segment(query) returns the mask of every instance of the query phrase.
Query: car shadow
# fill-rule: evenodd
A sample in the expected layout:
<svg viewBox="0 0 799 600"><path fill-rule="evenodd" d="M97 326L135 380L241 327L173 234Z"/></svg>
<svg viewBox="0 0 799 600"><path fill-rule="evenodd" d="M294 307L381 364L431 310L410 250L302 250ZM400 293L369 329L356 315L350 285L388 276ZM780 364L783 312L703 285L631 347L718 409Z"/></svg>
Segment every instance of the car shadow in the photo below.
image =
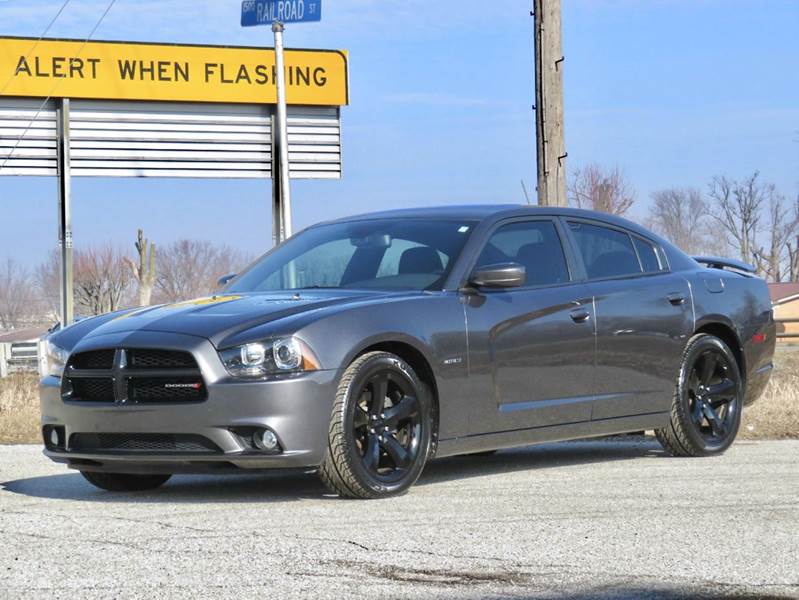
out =
<svg viewBox="0 0 799 600"><path fill-rule="evenodd" d="M98 502L173 503L243 503L288 502L309 499L335 499L321 483L314 473L291 471L235 475L176 475L161 488L147 492L111 493L94 488L78 473L70 471L63 474L34 477L0 483L0 490L36 498ZM649 438L635 437L621 437L612 439L554 443L503 451L488 456L466 455L433 460L426 468L416 486L426 486L473 477L481 477L518 471L568 467L574 465L662 456L659 444Z"/></svg>
<svg viewBox="0 0 799 600"><path fill-rule="evenodd" d="M417 485L430 485L452 480L529 470L535 470L573 466L595 463L666 456L658 442L653 438L641 436L617 436L610 438L606 438L542 444L497 452L491 455L462 455L434 460L426 466L425 471Z"/></svg>
<svg viewBox="0 0 799 600"><path fill-rule="evenodd" d="M175 475L163 486L154 490L139 492L108 492L96 488L89 483L77 472L70 470L63 474L34 477L0 483L0 490L32 497L60 500L70 500L101 503L110 502L198 504L251 503L280 503L311 499L333 498L314 473L291 472L221 475Z"/></svg>

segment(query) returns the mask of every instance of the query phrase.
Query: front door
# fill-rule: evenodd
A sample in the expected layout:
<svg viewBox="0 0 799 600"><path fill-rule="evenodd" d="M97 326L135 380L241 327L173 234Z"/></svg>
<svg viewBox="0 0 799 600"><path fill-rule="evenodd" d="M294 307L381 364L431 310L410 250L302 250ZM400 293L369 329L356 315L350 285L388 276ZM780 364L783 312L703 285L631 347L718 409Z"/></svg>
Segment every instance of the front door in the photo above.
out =
<svg viewBox="0 0 799 600"><path fill-rule="evenodd" d="M469 368L472 393L481 400L473 404L478 408L470 415L469 427L472 434L515 430L586 421L590 420L594 359L594 333L592 300L586 286L572 281L558 226L550 218L506 222L495 229L477 261L476 267L506 262L517 262L526 268L526 280L524 287L504 290L483 290L463 297L469 343Z"/></svg>

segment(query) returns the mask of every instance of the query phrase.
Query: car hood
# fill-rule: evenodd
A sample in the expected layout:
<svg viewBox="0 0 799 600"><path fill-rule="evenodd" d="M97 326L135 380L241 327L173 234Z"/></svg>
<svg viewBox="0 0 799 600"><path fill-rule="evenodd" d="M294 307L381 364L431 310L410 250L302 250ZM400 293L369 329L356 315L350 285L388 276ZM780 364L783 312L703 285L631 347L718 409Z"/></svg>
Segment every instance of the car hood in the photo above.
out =
<svg viewBox="0 0 799 600"><path fill-rule="evenodd" d="M383 298L391 293L383 292L338 290L315 290L298 292L229 294L205 297L190 301L139 309L112 316L83 337L88 338L103 335L137 331L166 332L197 336L209 339L218 346L219 341L258 326L301 314Z"/></svg>

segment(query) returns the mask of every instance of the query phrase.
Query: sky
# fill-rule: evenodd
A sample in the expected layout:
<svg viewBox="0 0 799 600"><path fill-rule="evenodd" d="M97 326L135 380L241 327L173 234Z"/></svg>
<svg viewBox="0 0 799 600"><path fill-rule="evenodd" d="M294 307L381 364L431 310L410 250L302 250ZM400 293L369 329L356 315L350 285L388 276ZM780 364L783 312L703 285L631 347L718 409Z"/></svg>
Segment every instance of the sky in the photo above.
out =
<svg viewBox="0 0 799 600"><path fill-rule="evenodd" d="M288 26L284 39L288 47L348 49L350 58L350 104L342 112L344 177L337 181L295 181L292 186L295 231L320 220L388 208L444 204L525 202L520 180L535 194L534 96L531 0L324 0L322 23ZM569 169L592 162L622 168L639 198L630 216L644 219L652 192L672 185L705 188L714 174L741 178L757 170L787 197L797 197L799 185L799 2L784 0L563 0L565 127ZM110 242L131 247L138 227L161 246L182 238L209 239L256 255L271 246L270 185L268 181L75 178L73 182L73 227L76 247ZM117 0L92 39L230 45L271 46L269 27L240 28L240 0ZM0 261L9 256L31 269L57 245L55 178L0 177ZM64 0L0 0L0 35L39 37ZM72 0L47 36L85 39L109 0Z"/></svg>

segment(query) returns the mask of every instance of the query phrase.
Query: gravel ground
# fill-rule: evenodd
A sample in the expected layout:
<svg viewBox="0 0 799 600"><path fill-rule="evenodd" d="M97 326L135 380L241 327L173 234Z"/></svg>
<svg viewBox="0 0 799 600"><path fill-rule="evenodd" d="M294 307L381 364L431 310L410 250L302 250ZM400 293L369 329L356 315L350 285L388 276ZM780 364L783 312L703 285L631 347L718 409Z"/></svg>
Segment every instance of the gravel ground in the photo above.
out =
<svg viewBox="0 0 799 600"><path fill-rule="evenodd" d="M36 446L1 446L0 460L0 598L372 598L768 598L799 597L799 441L741 442L721 458L673 459L664 457L655 443L642 439L555 444L499 453L493 456L444 459L430 464L419 483L408 495L384 501L344 501L328 496L313 474L220 477L179 475L155 493L113 495L93 489L79 475L47 461Z"/></svg>

